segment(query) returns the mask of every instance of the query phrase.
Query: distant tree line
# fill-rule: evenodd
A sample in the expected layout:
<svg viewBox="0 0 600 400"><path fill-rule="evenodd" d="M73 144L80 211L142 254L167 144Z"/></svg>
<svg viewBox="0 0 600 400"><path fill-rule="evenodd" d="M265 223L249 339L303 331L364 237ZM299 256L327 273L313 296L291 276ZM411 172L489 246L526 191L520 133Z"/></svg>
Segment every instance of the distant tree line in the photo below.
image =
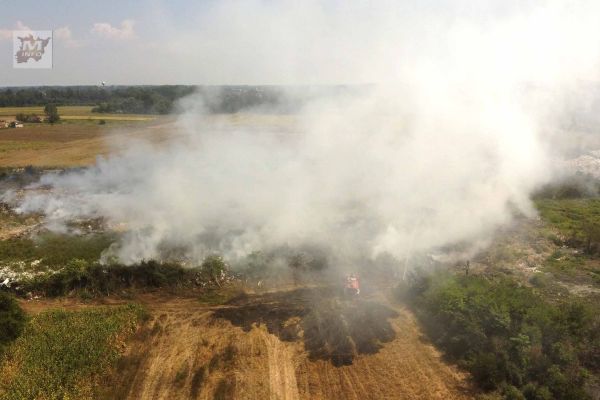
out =
<svg viewBox="0 0 600 400"><path fill-rule="evenodd" d="M107 87L85 86L72 86L70 87L36 87L0 88L0 107L43 106L50 103L59 106L76 106L81 105L94 106L92 112L103 113L160 114L165 114L176 111L175 106L176 101L196 91L204 98L207 111L213 113L234 113L244 109L277 106L282 102L283 96L281 91L274 87L252 87L246 86L206 87L184 86L127 86Z"/></svg>
<svg viewBox="0 0 600 400"><path fill-rule="evenodd" d="M94 106L94 112L158 114L165 114L172 110L174 102L184 96L191 94L195 88L191 86L127 86L107 87L85 86L71 86L69 87L21 87L0 89L0 107L41 106L52 104L59 106L75 106L79 105Z"/></svg>
<svg viewBox="0 0 600 400"><path fill-rule="evenodd" d="M53 104L57 106L93 106L93 112L102 113L163 114L177 112L176 101L195 92L203 98L206 111L213 113L234 113L244 110L265 110L280 112L292 112L299 109L308 99L343 93L353 93L364 88L354 88L342 86L320 87L239 86L206 86L165 85L161 86L57 86L31 87L16 87L0 88L0 107L43 106L47 104Z"/></svg>

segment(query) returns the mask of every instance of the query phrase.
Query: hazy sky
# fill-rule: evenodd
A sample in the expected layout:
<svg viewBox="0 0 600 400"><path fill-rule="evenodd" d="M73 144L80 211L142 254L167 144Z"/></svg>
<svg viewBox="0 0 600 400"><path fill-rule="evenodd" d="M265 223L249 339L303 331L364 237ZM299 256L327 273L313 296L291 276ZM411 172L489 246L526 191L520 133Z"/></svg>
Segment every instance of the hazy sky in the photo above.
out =
<svg viewBox="0 0 600 400"><path fill-rule="evenodd" d="M450 27L467 22L476 29L544 5L547 1L510 0L472 1L416 0L350 1L346 0L300 1L251 0L235 1L150 0L146 1L26 0L0 0L0 86L51 84L95 84L103 80L113 84L316 84L361 83L393 80L403 75L406 60L418 57L421 49L425 47L432 62L444 62L444 54L453 50L447 47L446 37ZM11 30L22 28L38 30L54 30L54 70L13 69Z"/></svg>

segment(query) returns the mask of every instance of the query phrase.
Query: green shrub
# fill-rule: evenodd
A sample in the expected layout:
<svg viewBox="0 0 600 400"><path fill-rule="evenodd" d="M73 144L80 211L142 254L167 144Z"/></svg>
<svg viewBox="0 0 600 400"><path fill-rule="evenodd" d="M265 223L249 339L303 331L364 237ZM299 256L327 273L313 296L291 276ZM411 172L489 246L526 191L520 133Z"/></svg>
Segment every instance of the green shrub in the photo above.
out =
<svg viewBox="0 0 600 400"><path fill-rule="evenodd" d="M505 400L526 400L524 395L523 395L519 389L514 386L510 385L506 385L502 388L502 392L504 399Z"/></svg>
<svg viewBox="0 0 600 400"><path fill-rule="evenodd" d="M538 288L543 288L548 286L550 280L548 276L546 274L539 272L537 272L531 276L529 280L530 283L534 286Z"/></svg>
<svg viewBox="0 0 600 400"><path fill-rule="evenodd" d="M479 386L485 390L492 390L498 387L507 378L503 366L498 361L495 354L491 353L482 353L476 355L470 367L474 380Z"/></svg>
<svg viewBox="0 0 600 400"><path fill-rule="evenodd" d="M5 292L0 291L0 355L3 351L3 348L18 337L21 333L25 324L26 318L24 313L12 295Z"/></svg>
<svg viewBox="0 0 600 400"><path fill-rule="evenodd" d="M549 389L545 386L539 386L534 383L529 383L523 387L522 392L527 400L552 400L553 398L552 394Z"/></svg>
<svg viewBox="0 0 600 400"><path fill-rule="evenodd" d="M200 267L202 273L206 279L220 286L220 283L224 277L228 268L227 264L224 262L223 258L217 255L212 255L205 258Z"/></svg>
<svg viewBox="0 0 600 400"><path fill-rule="evenodd" d="M49 296L58 296L66 294L80 285L87 272L88 263L84 260L79 259L75 259L68 262L64 268L55 273L40 277L33 282L38 285L43 286L44 293Z"/></svg>
<svg viewBox="0 0 600 400"><path fill-rule="evenodd" d="M68 262L65 267L55 272L37 276L30 281L22 282L21 292L32 292L41 293L47 296L57 296L66 295L74 291L78 291L89 297L93 294L101 294L106 295L119 290L137 287L145 288L149 287L153 288L191 284L196 271L191 269L185 269L178 264L164 263L153 261L144 261L136 265L126 266L121 264L103 265L96 263L90 263L81 259L75 259Z"/></svg>
<svg viewBox="0 0 600 400"><path fill-rule="evenodd" d="M402 296L407 299L421 320L434 343L442 348L448 356L470 371L479 386L488 391L499 390L505 398L518 399L524 398L543 399L550 394L551 398L570 399L585 399L590 397L582 390L588 377L588 370L598 373L598 344L600 340L600 319L593 306L580 300L567 299L557 304L545 302L533 289L522 286L507 278L487 278L479 276L454 276L444 273L437 273L431 276L417 278L408 291L402 288Z"/></svg>

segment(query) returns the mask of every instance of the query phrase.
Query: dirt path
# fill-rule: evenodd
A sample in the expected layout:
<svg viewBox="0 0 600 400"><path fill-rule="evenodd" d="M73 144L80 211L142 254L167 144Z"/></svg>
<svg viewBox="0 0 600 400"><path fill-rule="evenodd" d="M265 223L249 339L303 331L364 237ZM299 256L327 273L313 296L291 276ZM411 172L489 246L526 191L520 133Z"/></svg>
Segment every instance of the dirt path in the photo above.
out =
<svg viewBox="0 0 600 400"><path fill-rule="evenodd" d="M291 296L293 304L281 303L291 292L277 292L270 296L242 299L229 305L213 307L203 305L195 299L153 295L140 298L153 316L133 340L117 369L115 381L109 399L261 399L280 400L325 399L473 399L466 375L442 361L439 353L422 338L417 322L410 311L400 306L393 306L394 317L385 316L393 335L374 350L360 351L360 338L353 332L352 340L357 350L350 360L344 359L343 365L336 365L336 358L323 350L334 351L335 343L330 337L321 348L313 347L312 314L304 314L296 301L299 297ZM52 302L39 303L31 302L24 305L31 313L52 306ZM335 322L325 313L317 331L327 330ZM345 318L343 323L352 328L352 320ZM73 307L78 305L63 301L62 306ZM288 317L298 310L299 316Z"/></svg>
<svg viewBox="0 0 600 400"><path fill-rule="evenodd" d="M258 330L262 335L264 339L264 343L267 348L268 360L269 392L269 398L273 400L277 399L296 400L300 399L295 371L296 369L293 350L291 346L287 346L284 342L280 341L277 337L268 333L263 329Z"/></svg>

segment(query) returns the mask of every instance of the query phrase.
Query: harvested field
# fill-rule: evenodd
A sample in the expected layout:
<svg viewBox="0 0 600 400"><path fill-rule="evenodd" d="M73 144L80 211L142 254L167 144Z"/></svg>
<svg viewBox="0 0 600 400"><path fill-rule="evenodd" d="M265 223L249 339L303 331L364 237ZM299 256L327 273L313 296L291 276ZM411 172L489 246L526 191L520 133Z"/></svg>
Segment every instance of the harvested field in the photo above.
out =
<svg viewBox="0 0 600 400"><path fill-rule="evenodd" d="M148 308L152 317L130 343L113 379L107 386L106 398L115 399L411 399L469 399L474 397L466 375L443 362L439 353L423 339L413 315L405 308L387 303L384 299L368 299L346 304L324 289L298 289L237 298L224 305L211 307L202 305L196 298L184 298L155 294L141 296L138 300ZM344 338L349 342L377 344L374 348L357 346L342 366L335 358L340 349L332 338ZM315 341L323 327L314 323L315 313L324 321L333 317L338 319L315 347ZM34 313L52 305L54 301L35 302L24 303L26 309ZM322 303L315 309L311 308L314 298L338 304L321 314ZM369 328L365 337L356 337L351 330L356 323ZM354 305L358 307L357 318L341 330L340 325L352 312ZM60 305L70 308L83 306L60 300ZM372 315L361 312L361 307L376 310ZM337 335L330 334L337 329Z"/></svg>
<svg viewBox="0 0 600 400"><path fill-rule="evenodd" d="M172 128L172 121L166 117L153 120L123 122L117 127L109 125L100 125L96 123L84 124L27 124L24 128L12 129L0 129L0 167L19 167L28 166L51 167L75 167L93 164L98 156L113 153L115 149L110 144L120 139L144 137L151 141L162 140L169 135Z"/></svg>

